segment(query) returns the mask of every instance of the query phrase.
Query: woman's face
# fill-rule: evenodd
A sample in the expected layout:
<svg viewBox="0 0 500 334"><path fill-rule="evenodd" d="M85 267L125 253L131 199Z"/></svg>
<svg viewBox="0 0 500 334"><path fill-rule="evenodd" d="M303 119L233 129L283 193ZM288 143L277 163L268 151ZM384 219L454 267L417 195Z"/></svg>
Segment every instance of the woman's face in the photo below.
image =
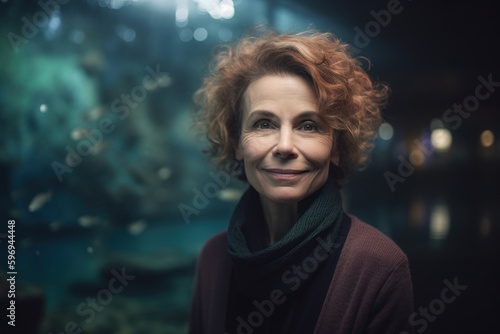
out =
<svg viewBox="0 0 500 334"><path fill-rule="evenodd" d="M336 161L336 154L332 154L333 140L332 130L322 118L319 112L317 100L314 92L306 80L298 76L290 75L279 76L269 75L254 81L249 85L243 97L242 130L235 158L244 161L245 173L250 184L263 196L269 200L280 203L291 203L300 201L313 193L324 185L327 179L330 161Z"/></svg>

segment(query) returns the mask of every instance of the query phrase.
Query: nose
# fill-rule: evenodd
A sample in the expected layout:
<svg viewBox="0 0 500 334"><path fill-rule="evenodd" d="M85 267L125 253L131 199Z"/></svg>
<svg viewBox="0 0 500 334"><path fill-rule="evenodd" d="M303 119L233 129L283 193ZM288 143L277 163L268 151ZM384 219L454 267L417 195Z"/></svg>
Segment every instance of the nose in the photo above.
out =
<svg viewBox="0 0 500 334"><path fill-rule="evenodd" d="M273 150L273 156L278 157L282 159L292 159L297 157L297 154L295 150L294 142L293 137L293 130L285 127L282 127L279 132L279 136L276 145Z"/></svg>

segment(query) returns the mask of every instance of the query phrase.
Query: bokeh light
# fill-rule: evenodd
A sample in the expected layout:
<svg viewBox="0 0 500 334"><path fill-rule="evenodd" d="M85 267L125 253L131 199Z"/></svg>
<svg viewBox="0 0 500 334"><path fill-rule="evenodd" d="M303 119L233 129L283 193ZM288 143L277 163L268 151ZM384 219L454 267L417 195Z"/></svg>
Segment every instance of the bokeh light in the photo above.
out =
<svg viewBox="0 0 500 334"><path fill-rule="evenodd" d="M208 34L207 29L203 28L204 27L200 27L194 30L193 36L195 40L201 42L206 40L208 36Z"/></svg>
<svg viewBox="0 0 500 334"><path fill-rule="evenodd" d="M234 16L235 12L234 8L234 4L232 0L193 0L198 3L198 7L201 12L207 12L212 18L217 19L230 19Z"/></svg>
<svg viewBox="0 0 500 334"><path fill-rule="evenodd" d="M449 210L447 206L443 204L438 204L433 207L431 214L430 221L430 239L444 239L448 236L450 227L450 219Z"/></svg>
<svg viewBox="0 0 500 334"><path fill-rule="evenodd" d="M409 159L410 163L415 166L422 166L424 163L426 159L426 158L423 151L416 147L414 147L410 152Z"/></svg>
<svg viewBox="0 0 500 334"><path fill-rule="evenodd" d="M378 133L381 139L385 140L389 140L393 137L394 131L393 127L388 123L383 123L379 126Z"/></svg>
<svg viewBox="0 0 500 334"><path fill-rule="evenodd" d="M84 42L85 38L85 34L83 31L79 30L72 30L70 34L70 40L74 42L76 44L81 44Z"/></svg>
<svg viewBox="0 0 500 334"><path fill-rule="evenodd" d="M431 142L436 151L443 152L444 152L450 149L452 142L452 136L450 131L446 129L436 129L432 131L431 136Z"/></svg>
<svg viewBox="0 0 500 334"><path fill-rule="evenodd" d="M493 132L489 130L485 130L481 133L480 137L481 145L486 148L491 146L494 144L494 140L495 140Z"/></svg>
<svg viewBox="0 0 500 334"><path fill-rule="evenodd" d="M127 42L131 42L135 40L136 34L135 30L126 26L122 25L118 25L115 30L116 34L124 41Z"/></svg>
<svg viewBox="0 0 500 334"><path fill-rule="evenodd" d="M479 225L479 229L480 235L484 238L488 237L490 235L492 224L491 220L489 216L485 214L481 219Z"/></svg>

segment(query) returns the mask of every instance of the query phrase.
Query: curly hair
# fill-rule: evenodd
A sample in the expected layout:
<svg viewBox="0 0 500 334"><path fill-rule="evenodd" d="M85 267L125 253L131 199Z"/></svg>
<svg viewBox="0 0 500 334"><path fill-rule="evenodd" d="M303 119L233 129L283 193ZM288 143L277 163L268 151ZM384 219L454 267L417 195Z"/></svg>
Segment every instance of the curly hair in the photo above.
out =
<svg viewBox="0 0 500 334"><path fill-rule="evenodd" d="M235 159L235 152L240 138L242 110L242 98L250 83L266 75L295 75L305 78L311 85L317 97L319 109L333 131L334 137L334 149L338 154L339 160L334 173L336 183L340 185L346 181L347 175L367 162L369 153L373 149L376 130L382 121L381 110L387 99L389 88L384 84L375 84L363 69L359 58L352 56L349 45L343 43L331 33L323 33L311 30L293 34L280 34L272 30L258 36L246 36L233 46L223 46L215 56L210 68L210 72L204 79L203 84L194 95L194 101L199 108L195 118L196 123L209 142L209 147L206 151L220 167L227 165L239 166L241 170L240 179L245 179L242 163Z"/></svg>

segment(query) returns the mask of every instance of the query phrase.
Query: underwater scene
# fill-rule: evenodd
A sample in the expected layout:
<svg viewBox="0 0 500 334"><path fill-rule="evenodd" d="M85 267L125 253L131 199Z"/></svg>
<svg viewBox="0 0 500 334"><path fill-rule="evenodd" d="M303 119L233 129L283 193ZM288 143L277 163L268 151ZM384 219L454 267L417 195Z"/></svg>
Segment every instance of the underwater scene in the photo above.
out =
<svg viewBox="0 0 500 334"><path fill-rule="evenodd" d="M386 234L409 256L416 310L412 325L418 333L488 333L500 313L498 277L500 254L500 143L500 76L498 56L491 39L496 28L488 3L473 10L459 4L452 9L431 2L379 1L363 3L287 0L56 0L22 1L0 0L0 273L0 333L186 334L198 253L209 238L227 227L231 214L248 184L231 176L231 167L218 169L203 152L208 143L195 128L193 95L210 69L209 63L220 45L234 43L247 32L271 27L280 32L314 29L331 32L353 47L353 53L366 58L368 73L391 87L391 94L368 166L352 175L342 191L345 209ZM441 301L442 289L450 284L465 287L451 303ZM470 40L476 51L468 53L460 43ZM471 19L465 29L460 18L465 12Z"/></svg>

